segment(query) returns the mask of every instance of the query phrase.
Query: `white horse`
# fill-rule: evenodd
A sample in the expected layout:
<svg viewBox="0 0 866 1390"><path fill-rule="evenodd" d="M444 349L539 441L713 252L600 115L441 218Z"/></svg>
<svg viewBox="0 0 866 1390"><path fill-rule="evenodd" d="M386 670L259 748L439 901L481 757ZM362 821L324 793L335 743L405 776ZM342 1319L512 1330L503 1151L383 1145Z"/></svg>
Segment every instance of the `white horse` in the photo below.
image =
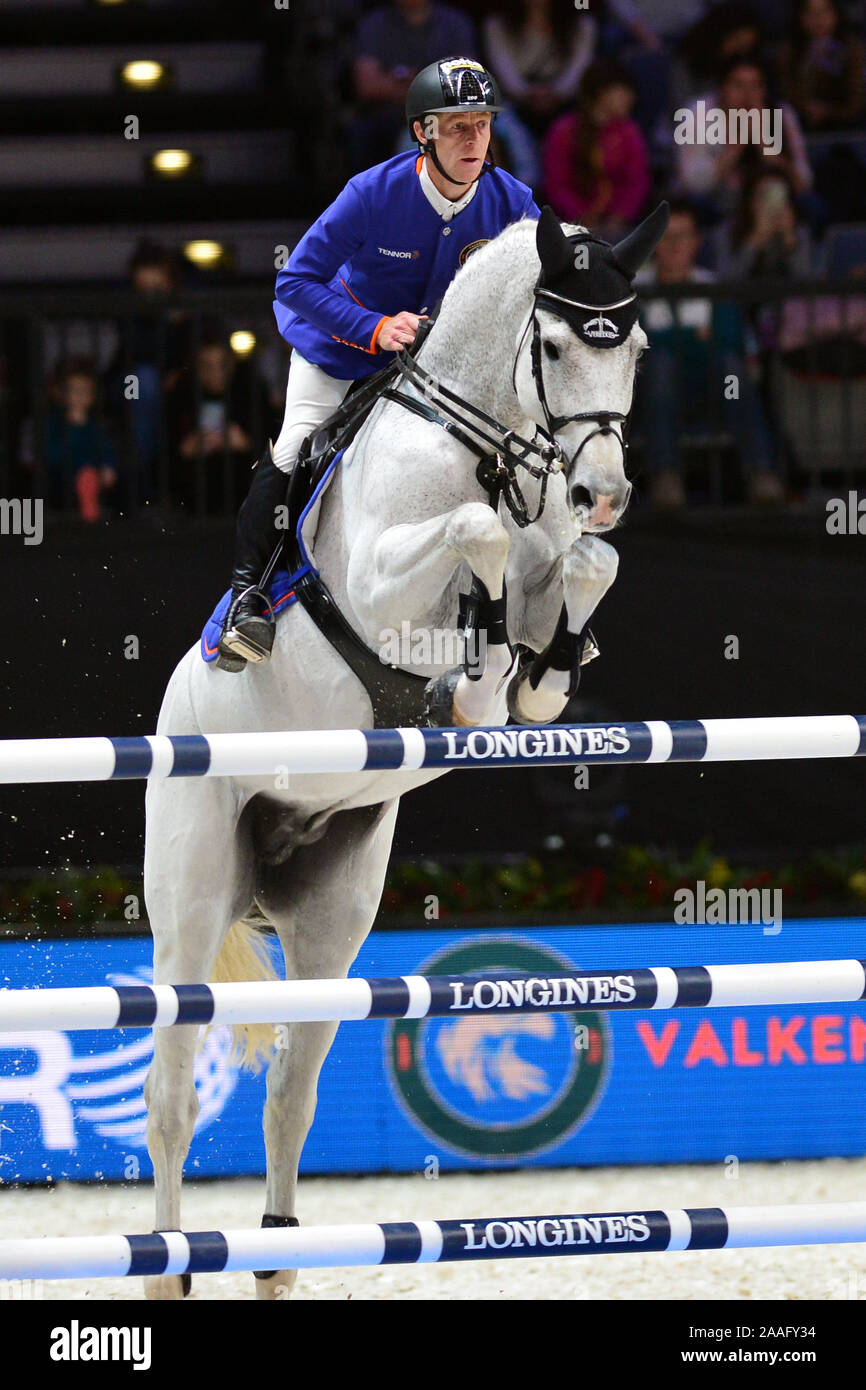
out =
<svg viewBox="0 0 866 1390"><path fill-rule="evenodd" d="M440 722L476 725L551 721L561 713L574 686L586 625L616 575L617 552L596 534L615 526L630 496L619 429L631 407L635 367L646 337L633 320L615 345L591 346L594 324L610 324L621 306L580 295L580 287L629 281L659 239L667 216L661 207L612 253L544 212L541 222L519 221L470 257L445 294L437 320L418 355L427 386L400 390L464 423L460 435L390 399L377 402L322 496L314 545L316 565L350 626L375 650L388 629L417 636L457 628L459 594L474 582L489 640L482 672L404 662L405 669L430 678ZM279 934L288 978L345 977L376 917L401 794L443 774L426 770L151 781L146 796L145 896L155 943L154 979L158 984L264 978L271 972L255 945L263 919ZM205 665L193 646L171 676L157 725L161 734L372 727L372 700L300 603L279 619L270 662L233 675ZM297 1166L314 1113L319 1072L337 1030L334 1023L283 1026L274 1051L274 1030L246 1030L247 1049L271 1053L264 1120L267 1155L266 1224L294 1224ZM154 1059L147 1081L148 1145L155 1172L156 1230L179 1229L182 1172L198 1110L193 1078L197 1028L155 1029ZM519 472L528 512L534 518L546 487L544 513L531 525L518 526L503 496L492 506L475 474L480 454L491 454L471 405L498 422L500 474L516 436L534 441L534 473ZM294 1270L257 1273L258 1297L284 1297L295 1281ZM179 1298L188 1290L187 1276L166 1275L145 1281L148 1297ZM541 655L514 674L510 644ZM574 278L578 247L590 249L589 279ZM446 403L448 389L467 405ZM552 423L556 449L544 432Z"/></svg>

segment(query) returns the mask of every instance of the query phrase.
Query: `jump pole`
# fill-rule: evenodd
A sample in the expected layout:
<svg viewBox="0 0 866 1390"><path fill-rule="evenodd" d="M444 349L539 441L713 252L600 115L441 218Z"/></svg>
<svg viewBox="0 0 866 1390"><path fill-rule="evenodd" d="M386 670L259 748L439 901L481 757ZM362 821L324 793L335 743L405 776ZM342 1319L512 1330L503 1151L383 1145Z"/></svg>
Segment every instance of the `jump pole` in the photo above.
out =
<svg viewBox="0 0 866 1390"><path fill-rule="evenodd" d="M683 1007L728 1007L858 1001L866 998L866 960L843 960L579 971L534 975L501 971L469 976L404 976L391 979L351 979L17 990L0 990L0 1034L42 1029L68 1030L324 1021L356 1021L368 1019L444 1017L632 1009L668 1010Z"/></svg>
<svg viewBox="0 0 866 1390"><path fill-rule="evenodd" d="M169 736L165 735L7 740L0 742L0 784L178 777L246 776L397 770L476 768L667 762L701 762L859 757L866 754L866 716L842 715L638 722L455 729L328 730Z"/></svg>
<svg viewBox="0 0 866 1390"><path fill-rule="evenodd" d="M686 1251L866 1242L866 1201L835 1204L684 1209L680 1210L634 1209L624 1212L293 1228L284 1228L0 1240L0 1280L105 1277L218 1272L260 1269L286 1269L414 1264L614 1253Z"/></svg>

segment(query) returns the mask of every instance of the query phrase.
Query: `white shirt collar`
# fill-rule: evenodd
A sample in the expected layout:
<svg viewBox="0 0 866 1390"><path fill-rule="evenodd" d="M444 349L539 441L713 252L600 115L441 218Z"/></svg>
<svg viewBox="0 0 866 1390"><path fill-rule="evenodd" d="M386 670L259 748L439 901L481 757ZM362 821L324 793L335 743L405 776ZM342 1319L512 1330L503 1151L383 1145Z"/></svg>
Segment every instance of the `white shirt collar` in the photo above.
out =
<svg viewBox="0 0 866 1390"><path fill-rule="evenodd" d="M477 180L473 182L467 192L457 201L452 201L445 197L434 185L427 168L426 156L422 161L419 176L422 189L429 202L444 221L448 222L458 213L465 208L475 195L478 185Z"/></svg>

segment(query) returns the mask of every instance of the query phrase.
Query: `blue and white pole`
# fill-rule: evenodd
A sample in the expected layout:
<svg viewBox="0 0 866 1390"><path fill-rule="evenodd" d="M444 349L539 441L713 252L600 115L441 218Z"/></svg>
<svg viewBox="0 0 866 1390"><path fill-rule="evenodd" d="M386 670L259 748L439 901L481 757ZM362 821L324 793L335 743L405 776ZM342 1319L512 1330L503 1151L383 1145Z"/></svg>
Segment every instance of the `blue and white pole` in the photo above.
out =
<svg viewBox="0 0 866 1390"><path fill-rule="evenodd" d="M667 1210L636 1208L623 1212L483 1219L405 1222L310 1228L287 1228L0 1240L0 1279L55 1279L220 1272L240 1270L372 1266L617 1253L685 1251L866 1242L866 1202L831 1204Z"/></svg>
<svg viewBox="0 0 866 1390"><path fill-rule="evenodd" d="M270 733L6 740L0 743L0 784L177 777L252 776L394 770L492 768L598 764L732 761L858 757L866 754L866 716L841 715L640 722L594 725L507 726L491 728L293 731Z"/></svg>
<svg viewBox="0 0 866 1390"><path fill-rule="evenodd" d="M184 1025L219 1025L467 1016L636 1009L667 1010L683 1007L729 1007L859 1001L866 998L866 961L849 960L585 970L537 975L500 971L468 976L404 976L388 979L347 979L13 990L0 990L0 1034L45 1029L62 1031Z"/></svg>

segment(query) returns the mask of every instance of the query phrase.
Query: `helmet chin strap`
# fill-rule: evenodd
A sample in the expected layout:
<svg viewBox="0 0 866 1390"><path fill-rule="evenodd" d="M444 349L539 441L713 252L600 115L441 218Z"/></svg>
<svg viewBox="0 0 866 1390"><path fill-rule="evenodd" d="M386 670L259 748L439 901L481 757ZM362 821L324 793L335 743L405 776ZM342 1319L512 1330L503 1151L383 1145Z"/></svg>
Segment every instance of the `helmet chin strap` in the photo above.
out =
<svg viewBox="0 0 866 1390"><path fill-rule="evenodd" d="M425 143L420 145L422 152L431 157L436 168L445 180L458 187L468 189L473 183L477 182L490 166L486 158L482 163L482 168L473 180L465 181L457 180L448 174L441 162L435 147L435 141L429 140Z"/></svg>
<svg viewBox="0 0 866 1390"><path fill-rule="evenodd" d="M435 147L435 141L429 141L424 148L426 153L430 154L435 166L439 172L448 182L460 187L467 188L480 177L480 172L483 172L483 168L473 180L465 181L457 180L448 174L441 162Z"/></svg>

